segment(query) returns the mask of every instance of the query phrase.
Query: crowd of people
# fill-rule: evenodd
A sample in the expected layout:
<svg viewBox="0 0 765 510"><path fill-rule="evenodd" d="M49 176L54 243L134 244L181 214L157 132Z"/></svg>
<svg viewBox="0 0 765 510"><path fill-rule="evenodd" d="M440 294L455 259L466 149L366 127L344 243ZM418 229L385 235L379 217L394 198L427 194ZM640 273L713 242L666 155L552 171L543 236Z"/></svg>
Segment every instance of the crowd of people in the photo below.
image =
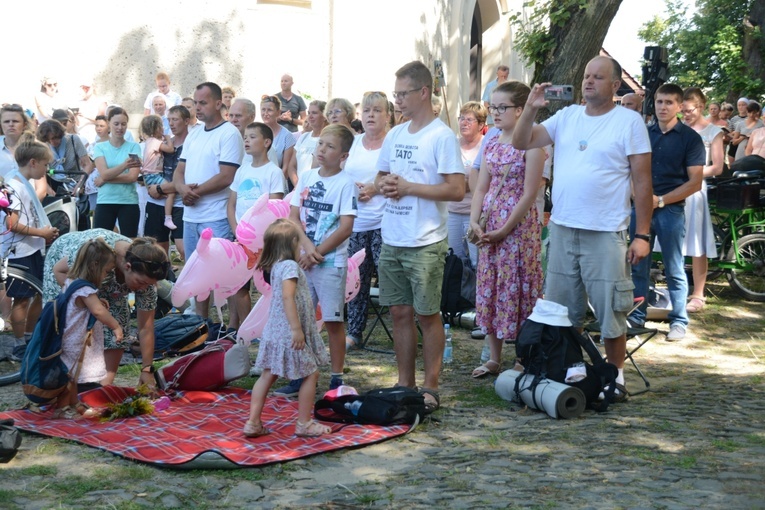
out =
<svg viewBox="0 0 765 510"><path fill-rule="evenodd" d="M430 70L420 62L407 63L396 72L393 93L367 92L356 105L345 97L307 102L292 90L293 77L284 74L278 94L263 94L258 102L237 95L235 89L204 81L186 98L171 90L167 73L156 74L156 88L146 97L139 144L130 137L128 112L95 97L92 85L83 85L82 107L55 108L56 82L46 77L35 105L38 128L20 105L5 105L0 113L0 173L20 196L20 208L9 214L3 256L20 257L43 280L46 300L71 282L70 274L98 276L98 296L109 300L110 321L96 344L106 355L80 384L110 384L121 356L120 338L128 324L127 293L135 291L143 364L141 381L150 382L157 281L167 276L170 239L183 259L194 252L202 231L210 227L215 237L233 239L238 220L262 194L279 200L292 190L290 217L269 227L258 266L269 273L274 299L255 365L263 372L252 393L252 410L243 432L252 438L269 432L259 417L266 395L279 376L290 381L274 393L299 399L298 436L318 436L328 431L310 418L320 366L330 363L330 391L341 386L346 352L362 343L372 279L377 275L380 304L390 308L399 385L419 390L429 413L440 407L439 385L445 339L440 309L445 256L449 249L476 269L476 322L490 349L472 377L500 373L503 344L514 342L539 297L567 306L572 325L582 328L589 301L601 325L608 360L617 365L616 400L628 397L623 371L627 327L645 322L645 305L633 310L635 297L647 297L650 255L656 237L662 251L672 305L668 341L682 340L689 325L688 313L703 309L706 262L715 249L704 178L719 175L734 158L765 153L765 136L758 103L741 98L738 119L727 119L731 105L711 103L705 118L706 99L700 89L665 85L656 92L656 121L647 127L639 112L642 98L634 93L613 102L623 74L616 60L598 56L587 63L582 84L583 104L568 106L540 124L534 123L548 84L529 85L508 80L509 68L501 65L480 101L469 101L459 109L458 136L442 121ZM34 211L49 190L46 169L64 172L75 167L88 175L84 191L94 208L93 229L60 236ZM542 199L555 162L547 274L542 271ZM347 258L362 248L367 254L360 271L360 293L344 306ZM22 295L14 300L13 330L21 353L34 313ZM229 299L229 328L237 329L252 308L249 285ZM80 247L98 252L101 265L85 271L77 261ZM315 327L314 311L319 304L328 336L329 357ZM425 374L419 387L415 371L420 327ZM682 257L693 256L693 292L690 297ZM195 312L207 318L210 303L198 299ZM83 290L81 306L102 313Z"/></svg>

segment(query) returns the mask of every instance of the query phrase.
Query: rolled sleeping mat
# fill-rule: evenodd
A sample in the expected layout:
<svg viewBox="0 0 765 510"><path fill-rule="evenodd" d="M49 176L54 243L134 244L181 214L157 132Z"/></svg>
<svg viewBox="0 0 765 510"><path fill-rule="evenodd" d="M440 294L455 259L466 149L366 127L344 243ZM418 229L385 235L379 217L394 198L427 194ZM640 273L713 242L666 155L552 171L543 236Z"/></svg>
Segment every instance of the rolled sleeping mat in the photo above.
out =
<svg viewBox="0 0 765 510"><path fill-rule="evenodd" d="M529 374L523 375L523 373L515 370L506 370L497 377L495 384L495 391L502 399L510 401L516 400L515 389L516 379L522 377L519 387L521 400L530 408L544 411L552 418L572 419L578 417L584 412L586 405L586 397L580 389L547 379L543 379L539 381L532 396L530 386L535 376Z"/></svg>

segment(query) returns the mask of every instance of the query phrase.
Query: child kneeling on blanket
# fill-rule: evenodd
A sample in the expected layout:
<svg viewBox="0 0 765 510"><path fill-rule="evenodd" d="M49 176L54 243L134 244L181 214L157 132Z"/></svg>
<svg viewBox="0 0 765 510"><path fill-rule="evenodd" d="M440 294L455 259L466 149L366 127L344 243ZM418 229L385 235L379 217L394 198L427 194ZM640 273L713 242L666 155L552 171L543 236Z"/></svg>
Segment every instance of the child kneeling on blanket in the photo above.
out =
<svg viewBox="0 0 765 510"><path fill-rule="evenodd" d="M257 267L270 277L272 296L268 320L262 335L255 367L264 370L252 390L250 416L243 429L244 436L257 437L271 432L262 424L261 416L267 393L278 377L293 379L302 378L298 396L298 417L294 434L300 437L317 437L331 432L330 428L315 421L311 417L319 374L318 367L329 363L326 348L317 328L314 309L305 275L297 263L299 256L300 226L287 219L278 219L266 231L264 237L264 247Z"/></svg>

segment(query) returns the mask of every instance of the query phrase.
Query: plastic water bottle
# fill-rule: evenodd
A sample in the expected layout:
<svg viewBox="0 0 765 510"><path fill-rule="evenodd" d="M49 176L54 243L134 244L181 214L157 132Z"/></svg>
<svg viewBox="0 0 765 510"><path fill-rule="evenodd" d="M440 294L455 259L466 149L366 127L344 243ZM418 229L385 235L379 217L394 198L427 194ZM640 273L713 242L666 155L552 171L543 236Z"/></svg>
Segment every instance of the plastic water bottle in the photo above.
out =
<svg viewBox="0 0 765 510"><path fill-rule="evenodd" d="M351 411L351 412L354 416L358 416L360 407L362 406L362 402L359 400L351 402L349 402L344 404L345 408Z"/></svg>
<svg viewBox="0 0 765 510"><path fill-rule="evenodd" d="M445 341L445 345L443 359L443 363L447 364L452 363L453 359L453 351L452 336L451 329L449 324L445 324L444 327Z"/></svg>

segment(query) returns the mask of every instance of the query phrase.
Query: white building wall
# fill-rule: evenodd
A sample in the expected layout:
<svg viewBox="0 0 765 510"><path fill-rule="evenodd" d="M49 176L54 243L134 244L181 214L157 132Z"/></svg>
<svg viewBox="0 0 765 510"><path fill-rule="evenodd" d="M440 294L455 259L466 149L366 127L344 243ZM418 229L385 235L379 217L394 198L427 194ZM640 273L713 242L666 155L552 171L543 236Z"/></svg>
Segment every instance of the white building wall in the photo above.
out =
<svg viewBox="0 0 765 510"><path fill-rule="evenodd" d="M154 74L163 69L171 75L173 89L183 96L191 95L195 85L205 80L234 87L240 96L256 100L263 94L279 91L279 78L285 71L294 75L296 90L314 98L346 97L356 103L366 90L392 91L395 70L405 63L418 58L431 67L435 59L443 60L446 74L445 96L451 118L461 104L469 99L469 50L471 21L476 0L312 0L310 8L236 0L195 0L158 3L150 1L112 2L38 0L34 2L5 2L0 9L4 22L4 78L0 82L0 101L32 106L43 76L55 76L62 96L74 102L80 82L92 78L99 94L135 113L142 113L144 97L154 88ZM528 79L528 74L511 50L507 8L520 9L524 0L480 0L484 22L482 86L494 77L498 63L509 63L513 79Z"/></svg>

